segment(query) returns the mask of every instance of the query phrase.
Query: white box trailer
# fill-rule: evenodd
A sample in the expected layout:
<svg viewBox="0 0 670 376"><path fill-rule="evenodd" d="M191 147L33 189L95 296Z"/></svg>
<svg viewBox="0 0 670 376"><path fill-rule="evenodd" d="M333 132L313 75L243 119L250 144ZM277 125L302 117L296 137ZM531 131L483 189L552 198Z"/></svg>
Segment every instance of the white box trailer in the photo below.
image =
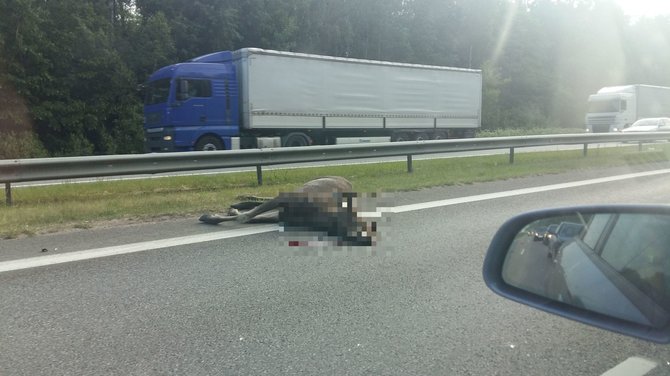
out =
<svg viewBox="0 0 670 376"><path fill-rule="evenodd" d="M273 130L279 135L281 131L306 130L314 140L323 138L315 135L333 135L337 137L392 136L394 140L411 139L446 138L449 130L452 136L472 136L481 125L482 73L478 70L354 59L246 48L233 52L240 90L242 128L262 136Z"/></svg>

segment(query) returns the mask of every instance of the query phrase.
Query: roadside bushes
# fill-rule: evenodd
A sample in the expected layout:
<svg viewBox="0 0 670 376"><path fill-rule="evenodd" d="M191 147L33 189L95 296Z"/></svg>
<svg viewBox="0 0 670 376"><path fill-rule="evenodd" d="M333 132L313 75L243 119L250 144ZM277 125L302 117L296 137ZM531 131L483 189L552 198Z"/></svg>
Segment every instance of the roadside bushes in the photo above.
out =
<svg viewBox="0 0 670 376"><path fill-rule="evenodd" d="M9 131L0 131L0 159L11 159L30 158L47 157L48 155L47 151L39 140L35 133L28 131L23 132Z"/></svg>

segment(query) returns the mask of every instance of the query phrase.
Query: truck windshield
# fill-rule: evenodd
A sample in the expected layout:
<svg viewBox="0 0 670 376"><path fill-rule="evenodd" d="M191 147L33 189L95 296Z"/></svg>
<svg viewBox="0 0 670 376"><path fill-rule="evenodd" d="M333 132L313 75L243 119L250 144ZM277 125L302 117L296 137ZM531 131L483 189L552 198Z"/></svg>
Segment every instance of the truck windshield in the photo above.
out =
<svg viewBox="0 0 670 376"><path fill-rule="evenodd" d="M609 100L595 100L589 101L589 113L617 112L619 112L619 108L620 100L618 99L611 99Z"/></svg>
<svg viewBox="0 0 670 376"><path fill-rule="evenodd" d="M165 78L150 82L146 85L145 92L145 99L144 104L149 105L167 102L169 94L170 86L170 78Z"/></svg>

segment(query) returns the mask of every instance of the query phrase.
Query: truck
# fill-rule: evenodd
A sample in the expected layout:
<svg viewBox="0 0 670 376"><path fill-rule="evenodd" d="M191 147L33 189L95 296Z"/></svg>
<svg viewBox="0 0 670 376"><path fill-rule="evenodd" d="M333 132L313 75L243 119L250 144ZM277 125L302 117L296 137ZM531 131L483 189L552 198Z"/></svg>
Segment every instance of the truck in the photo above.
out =
<svg viewBox="0 0 670 376"><path fill-rule="evenodd" d="M601 133L606 132L617 132L627 128L639 119L655 117L670 117L670 87L635 84L622 86L604 87L588 97L588 111L586 115L586 127L587 132Z"/></svg>
<svg viewBox="0 0 670 376"><path fill-rule="evenodd" d="M233 51L220 51L161 68L151 74L144 86L144 131L146 152L156 152L216 150L418 140L472 137L481 125L482 70L367 60L249 48Z"/></svg>

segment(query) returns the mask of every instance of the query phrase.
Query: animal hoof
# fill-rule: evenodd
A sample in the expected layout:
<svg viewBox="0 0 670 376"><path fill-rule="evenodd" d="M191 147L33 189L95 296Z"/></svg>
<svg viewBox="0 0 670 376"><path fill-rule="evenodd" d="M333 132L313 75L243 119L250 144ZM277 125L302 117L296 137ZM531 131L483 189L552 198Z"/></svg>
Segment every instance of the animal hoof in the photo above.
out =
<svg viewBox="0 0 670 376"><path fill-rule="evenodd" d="M221 222L222 221L220 217L216 215L207 214L203 214L199 219L199 221L200 221L207 224L217 224Z"/></svg>
<svg viewBox="0 0 670 376"><path fill-rule="evenodd" d="M239 210L236 209L236 208L230 207L227 213L228 216L236 216L240 214Z"/></svg>

